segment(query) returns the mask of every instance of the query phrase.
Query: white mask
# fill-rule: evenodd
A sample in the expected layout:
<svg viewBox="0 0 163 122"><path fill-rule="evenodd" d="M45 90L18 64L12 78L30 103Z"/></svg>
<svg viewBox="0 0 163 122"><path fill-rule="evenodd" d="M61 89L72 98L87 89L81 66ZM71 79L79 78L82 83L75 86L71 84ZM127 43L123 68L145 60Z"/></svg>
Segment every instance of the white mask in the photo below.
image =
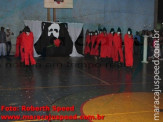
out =
<svg viewBox="0 0 163 122"><path fill-rule="evenodd" d="M111 34L115 33L113 32L112 30Z"/></svg>
<svg viewBox="0 0 163 122"><path fill-rule="evenodd" d="M128 32L129 36L131 33L129 30Z"/></svg>
<svg viewBox="0 0 163 122"><path fill-rule="evenodd" d="M120 34L120 32L117 33Z"/></svg>
<svg viewBox="0 0 163 122"><path fill-rule="evenodd" d="M49 37L52 33L54 37L59 38L59 34L60 28L59 24L54 23L52 24L48 27L48 35Z"/></svg>
<svg viewBox="0 0 163 122"><path fill-rule="evenodd" d="M28 35L31 33L27 32L25 33Z"/></svg>

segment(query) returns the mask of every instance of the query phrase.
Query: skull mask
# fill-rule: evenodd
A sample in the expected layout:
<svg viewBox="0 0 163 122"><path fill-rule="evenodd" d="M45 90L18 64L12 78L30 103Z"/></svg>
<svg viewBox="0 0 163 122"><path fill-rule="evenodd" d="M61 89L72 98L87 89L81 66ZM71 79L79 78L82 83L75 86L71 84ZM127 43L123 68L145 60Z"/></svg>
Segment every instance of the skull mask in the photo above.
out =
<svg viewBox="0 0 163 122"><path fill-rule="evenodd" d="M49 36L53 35L54 37L59 38L59 36L60 26L58 24L55 23L51 24L48 28L48 36Z"/></svg>

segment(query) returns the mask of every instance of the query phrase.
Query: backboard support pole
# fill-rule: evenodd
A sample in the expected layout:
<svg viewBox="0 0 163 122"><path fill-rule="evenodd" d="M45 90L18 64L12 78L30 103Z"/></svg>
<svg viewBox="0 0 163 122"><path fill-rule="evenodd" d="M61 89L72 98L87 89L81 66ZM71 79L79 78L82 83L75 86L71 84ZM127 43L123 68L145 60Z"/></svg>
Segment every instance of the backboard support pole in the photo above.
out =
<svg viewBox="0 0 163 122"><path fill-rule="evenodd" d="M47 21L51 21L50 10L50 8L47 8Z"/></svg>
<svg viewBox="0 0 163 122"><path fill-rule="evenodd" d="M57 9L53 8L53 21L56 22L56 10Z"/></svg>

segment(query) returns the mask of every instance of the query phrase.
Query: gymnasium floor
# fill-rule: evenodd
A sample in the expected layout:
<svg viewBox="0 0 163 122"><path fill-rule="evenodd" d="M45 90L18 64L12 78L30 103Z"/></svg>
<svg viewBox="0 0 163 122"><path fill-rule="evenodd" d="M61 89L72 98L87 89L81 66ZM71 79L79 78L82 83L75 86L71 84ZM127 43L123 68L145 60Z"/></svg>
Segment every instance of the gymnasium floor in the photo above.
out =
<svg viewBox="0 0 163 122"><path fill-rule="evenodd" d="M152 88L153 90L153 75L153 63L143 64L140 62L139 58L135 58L134 67L133 71L127 70L124 66L123 68L113 67L108 63L104 62L99 62L92 59L86 58L72 58L68 57L60 58L37 58L37 65L33 67L25 67L21 64L19 59L15 59L14 57L9 57L7 58L0 58L0 105L21 107L22 105L29 106L54 106L52 105L61 106L75 106L75 111L69 112L56 112L52 111L46 112L26 112L20 111L14 112L0 111L0 115L68 115L72 115L77 114L78 116L83 115L92 115L96 116L98 114L105 116L103 121L91 120L94 122L153 122L153 101L154 103ZM160 104L160 122L163 121L163 104ZM31 120L27 122L35 121L48 122L44 120ZM86 120L74 120L74 122L82 121L85 122L89 122ZM161 94L160 102L163 103L163 95ZM160 68L161 72L160 76L162 76L163 68ZM161 62L160 66L162 67L163 63ZM72 122L72 120L67 120L68 122ZM10 122L8 119L6 122Z"/></svg>

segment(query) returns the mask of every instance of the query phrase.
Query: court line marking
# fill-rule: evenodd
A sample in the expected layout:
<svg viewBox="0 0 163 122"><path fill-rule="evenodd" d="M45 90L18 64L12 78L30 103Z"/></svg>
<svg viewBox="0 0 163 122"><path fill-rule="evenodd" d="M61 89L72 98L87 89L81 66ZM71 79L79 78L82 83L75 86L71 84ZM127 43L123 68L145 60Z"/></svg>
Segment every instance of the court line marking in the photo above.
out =
<svg viewBox="0 0 163 122"><path fill-rule="evenodd" d="M112 85L110 83L106 82L106 81L99 78L89 73L84 71L85 70L77 69L81 72L82 72L87 75L93 78L94 79L98 80L106 85Z"/></svg>
<svg viewBox="0 0 163 122"><path fill-rule="evenodd" d="M85 70L82 70L78 68L75 68L78 70L83 73L84 73L89 76L92 77L92 78L100 81L106 85L110 85L111 84L107 82L89 73L84 71ZM57 59L62 62L64 62L60 59Z"/></svg>
<svg viewBox="0 0 163 122"><path fill-rule="evenodd" d="M0 91L11 90L24 90L28 89L26 90L31 89L47 89L50 88L48 89L57 88L63 88L78 87L82 87L86 86L84 87L95 86L104 86L109 85L107 86L118 85L127 84L128 85L139 84L143 84L141 83L110 83L112 84L106 83L108 84L97 84L83 85L78 85L64 86L59 86L45 87L41 87L27 88L0 88ZM104 81L100 81L103 83L107 81L102 82ZM145 83L148 84L152 84L150 83Z"/></svg>
<svg viewBox="0 0 163 122"><path fill-rule="evenodd" d="M46 89L59 88L65 88L78 87L84 87L97 86L106 86L106 84L92 84L88 85L78 85L64 86L59 86L45 87L40 87L26 88L0 88L0 91L11 90L23 90L36 89Z"/></svg>
<svg viewBox="0 0 163 122"><path fill-rule="evenodd" d="M86 71L79 69L81 68L75 68L78 70L81 72L82 72L88 75L94 79L98 80L107 85L113 85L117 84L115 85L120 84L127 84L125 83L118 83L112 84L114 83L109 83L106 81L99 78L98 77L91 74L87 72L84 72ZM133 84L141 84L142 82L138 83L130 83ZM58 60L62 62L62 60L58 59ZM148 84L152 84L150 83L145 83ZM88 59L88 61L89 61L89 60Z"/></svg>
<svg viewBox="0 0 163 122"><path fill-rule="evenodd" d="M135 83L135 81L131 81L132 83L111 83L111 85L119 85L119 84L131 84L132 85L132 84L144 84L142 82L137 82L137 83ZM148 83L144 83L150 85L150 84L152 85L152 83L149 82ZM112 81L112 82L116 82L116 81ZM134 82L134 83L133 82Z"/></svg>
<svg viewBox="0 0 163 122"><path fill-rule="evenodd" d="M44 91L44 94L51 105L53 102L52 101Z"/></svg>

